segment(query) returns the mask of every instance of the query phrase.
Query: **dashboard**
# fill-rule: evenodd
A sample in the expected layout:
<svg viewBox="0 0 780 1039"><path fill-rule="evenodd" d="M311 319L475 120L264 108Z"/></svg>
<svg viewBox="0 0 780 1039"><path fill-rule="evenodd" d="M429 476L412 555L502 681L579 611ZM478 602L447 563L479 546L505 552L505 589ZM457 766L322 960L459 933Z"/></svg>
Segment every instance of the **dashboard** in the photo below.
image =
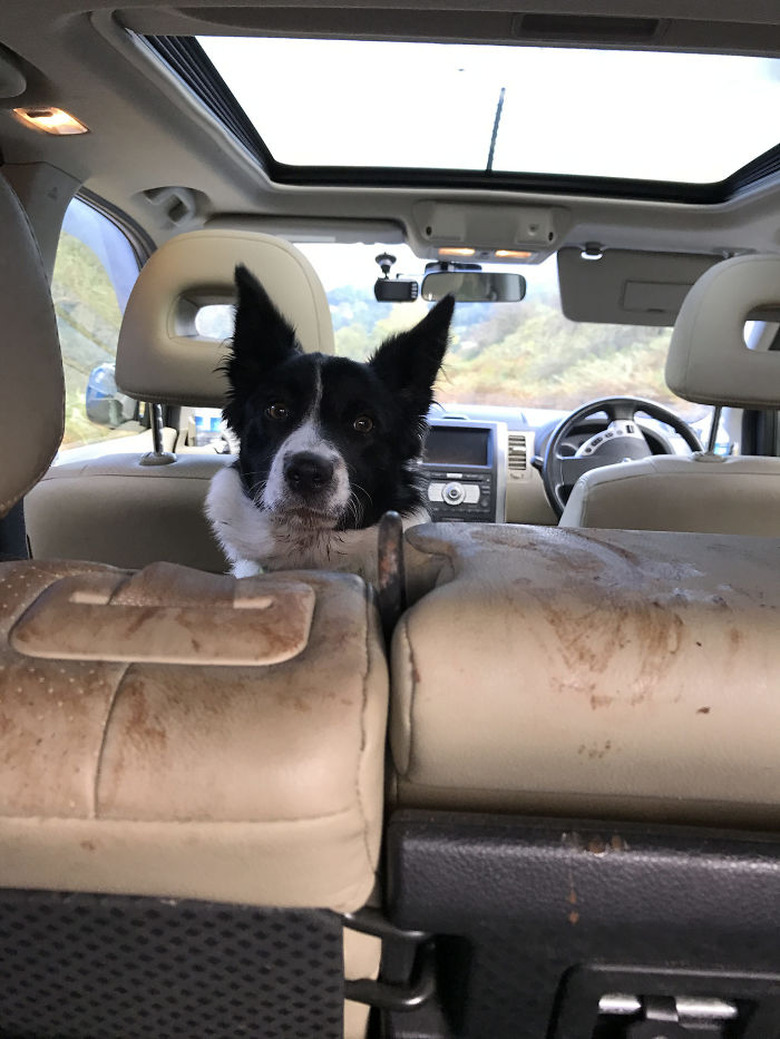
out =
<svg viewBox="0 0 780 1039"><path fill-rule="evenodd" d="M428 417L429 430L425 443L421 466L427 481L428 510L433 520L472 522L501 522L552 525L557 523L556 515L548 501L538 465L552 434L567 412L558 410L458 404L442 408L435 405ZM689 454L690 449L672 427L645 414L637 423L652 454ZM582 445L605 427L607 416L596 414L575 424L557 447L563 456L574 456Z"/></svg>
<svg viewBox="0 0 780 1039"><path fill-rule="evenodd" d="M427 507L433 521L464 522L501 522L555 524L556 518L547 501L540 474L532 465L535 449L536 432L528 425L526 416L511 408L496 418L481 418L481 408L469 407L468 414L459 407L457 413L431 414L420 467L427 483ZM490 409L493 415L503 409Z"/></svg>

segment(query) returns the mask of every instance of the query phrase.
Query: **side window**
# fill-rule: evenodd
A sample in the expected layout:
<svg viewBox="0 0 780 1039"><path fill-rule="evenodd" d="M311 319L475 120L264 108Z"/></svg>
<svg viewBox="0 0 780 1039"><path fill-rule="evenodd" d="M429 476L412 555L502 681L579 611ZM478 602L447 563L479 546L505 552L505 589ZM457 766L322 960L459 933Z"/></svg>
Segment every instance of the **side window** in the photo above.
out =
<svg viewBox="0 0 780 1039"><path fill-rule="evenodd" d="M66 388L65 432L62 447L66 448L141 431L138 403L116 391L114 368L119 329L125 305L140 268L135 253L122 231L105 216L79 199L74 199L67 209L58 246L52 285L52 291L62 351Z"/></svg>

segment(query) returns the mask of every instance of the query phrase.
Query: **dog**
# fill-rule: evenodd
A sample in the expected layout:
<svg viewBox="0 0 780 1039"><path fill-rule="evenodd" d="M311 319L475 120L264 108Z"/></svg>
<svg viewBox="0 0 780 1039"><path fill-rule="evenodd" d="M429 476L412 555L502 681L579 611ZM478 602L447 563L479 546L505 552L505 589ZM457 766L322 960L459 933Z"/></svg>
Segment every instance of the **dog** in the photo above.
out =
<svg viewBox="0 0 780 1039"><path fill-rule="evenodd" d="M413 329L387 338L367 363L316 353L304 353L292 328L248 269L242 265L235 268L237 302L231 352L224 366L230 387L222 416L241 446L235 463L213 477L206 500L206 515L236 577L249 576L268 570L321 568L354 571L370 581L376 579L376 524L388 509L400 513L405 527L428 520L418 465L435 381L447 348L454 298L444 296Z"/></svg>

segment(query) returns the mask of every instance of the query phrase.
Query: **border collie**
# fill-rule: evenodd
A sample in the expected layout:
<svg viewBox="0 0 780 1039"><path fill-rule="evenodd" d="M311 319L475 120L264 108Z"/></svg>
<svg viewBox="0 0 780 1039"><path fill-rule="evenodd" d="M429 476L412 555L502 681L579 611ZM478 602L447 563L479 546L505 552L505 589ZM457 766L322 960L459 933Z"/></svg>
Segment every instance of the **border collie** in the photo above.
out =
<svg viewBox="0 0 780 1039"><path fill-rule="evenodd" d="M232 351L224 367L230 386L223 417L241 445L236 463L214 476L206 501L206 514L237 578L280 568L317 568L350 570L374 581L376 574L376 525L386 510L397 510L407 526L427 520L417 466L436 377L446 350L454 300L445 296L414 328L385 340L368 363L302 351L293 329L271 301L259 281L242 265L235 273L238 294Z"/></svg>

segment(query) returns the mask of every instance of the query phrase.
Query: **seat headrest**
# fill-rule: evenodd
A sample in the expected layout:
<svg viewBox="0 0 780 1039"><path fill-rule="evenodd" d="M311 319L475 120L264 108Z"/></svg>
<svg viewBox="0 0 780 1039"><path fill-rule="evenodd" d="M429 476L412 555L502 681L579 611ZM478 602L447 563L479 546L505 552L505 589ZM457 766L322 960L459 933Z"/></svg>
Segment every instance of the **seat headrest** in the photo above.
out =
<svg viewBox="0 0 780 1039"><path fill-rule="evenodd" d="M230 304L235 301L234 268L243 263L261 282L274 303L293 326L302 345L306 351L333 352L333 331L326 294L311 264L301 252L282 239L255 232L208 229L183 234L168 241L152 255L140 273L127 304L117 347L116 379L123 392L139 400L204 407L223 407L227 381L219 369L227 354L225 342L200 338L195 328L195 316L202 306L218 303Z"/></svg>
<svg viewBox="0 0 780 1039"><path fill-rule="evenodd" d="M716 264L695 283L685 298L673 331L665 375L669 388L680 397L699 403L755 408L774 408L780 406L780 353L747 349L744 337L745 322L758 310L780 310L780 254L739 256Z"/></svg>
<svg viewBox="0 0 780 1039"><path fill-rule="evenodd" d="M2 377L0 381L0 412L5 439L0 477L0 517L4 517L39 479L50 465L62 439L64 422L64 381L59 341L50 288L37 243L23 208L4 178L0 176L0 327L2 358Z"/></svg>

